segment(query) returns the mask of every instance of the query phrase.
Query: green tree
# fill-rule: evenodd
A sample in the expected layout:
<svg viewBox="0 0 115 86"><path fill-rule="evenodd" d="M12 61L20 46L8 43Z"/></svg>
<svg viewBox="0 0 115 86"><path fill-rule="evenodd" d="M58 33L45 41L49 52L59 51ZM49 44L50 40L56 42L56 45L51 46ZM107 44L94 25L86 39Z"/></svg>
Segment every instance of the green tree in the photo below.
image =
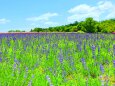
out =
<svg viewBox="0 0 115 86"><path fill-rule="evenodd" d="M40 32L44 29L40 28L35 28L31 31L34 32Z"/></svg>
<svg viewBox="0 0 115 86"><path fill-rule="evenodd" d="M94 18L90 17L89 18L85 18L87 19L83 22L83 26L86 28L86 32L88 32L93 33L97 31L97 28L96 30L95 26L97 23L98 22L92 19Z"/></svg>

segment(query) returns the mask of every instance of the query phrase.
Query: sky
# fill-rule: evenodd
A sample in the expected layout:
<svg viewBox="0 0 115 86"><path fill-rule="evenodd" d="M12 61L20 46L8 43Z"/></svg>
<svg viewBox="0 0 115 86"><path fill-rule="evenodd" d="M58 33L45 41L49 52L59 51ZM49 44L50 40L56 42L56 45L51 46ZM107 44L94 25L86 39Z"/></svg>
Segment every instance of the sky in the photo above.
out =
<svg viewBox="0 0 115 86"><path fill-rule="evenodd" d="M63 25L75 22L76 21L82 21L86 18L88 17L92 17L96 20L99 21L112 18L115 18L115 0L0 0L0 32L6 32L10 30L17 30L15 29L29 31L34 28L36 27L40 27L44 28L49 27L61 25Z"/></svg>

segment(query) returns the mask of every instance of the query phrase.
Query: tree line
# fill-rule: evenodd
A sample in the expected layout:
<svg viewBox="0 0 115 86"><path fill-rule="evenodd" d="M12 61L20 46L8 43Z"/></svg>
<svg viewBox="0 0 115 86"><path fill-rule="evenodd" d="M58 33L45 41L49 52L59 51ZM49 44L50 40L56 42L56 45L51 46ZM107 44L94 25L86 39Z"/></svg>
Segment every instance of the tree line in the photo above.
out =
<svg viewBox="0 0 115 86"><path fill-rule="evenodd" d="M77 22L79 21L76 21L73 23L65 25L52 27L44 28L37 27L33 29L32 28L30 32L81 32L85 33L83 32L90 33L98 33L96 32L103 33L108 33L115 32L115 19L110 19L101 21L97 21L92 18L93 17L89 17L87 18L83 21Z"/></svg>
<svg viewBox="0 0 115 86"><path fill-rule="evenodd" d="M10 30L7 32L24 32L26 31L16 30Z"/></svg>

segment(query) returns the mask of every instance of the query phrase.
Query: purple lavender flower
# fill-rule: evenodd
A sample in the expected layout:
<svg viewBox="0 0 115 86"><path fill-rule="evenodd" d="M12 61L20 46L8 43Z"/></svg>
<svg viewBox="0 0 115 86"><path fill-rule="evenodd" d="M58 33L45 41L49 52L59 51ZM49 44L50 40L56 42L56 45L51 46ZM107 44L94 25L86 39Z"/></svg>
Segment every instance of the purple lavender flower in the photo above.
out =
<svg viewBox="0 0 115 86"><path fill-rule="evenodd" d="M17 67L16 63L15 62L14 65L14 71Z"/></svg>
<svg viewBox="0 0 115 86"><path fill-rule="evenodd" d="M92 45L92 53L94 59L95 57L95 49L96 49L95 45Z"/></svg>
<svg viewBox="0 0 115 86"><path fill-rule="evenodd" d="M60 64L61 63L63 63L63 57L59 57Z"/></svg>
<svg viewBox="0 0 115 86"><path fill-rule="evenodd" d="M2 62L2 58L0 56L0 62Z"/></svg>
<svg viewBox="0 0 115 86"><path fill-rule="evenodd" d="M82 58L81 59L82 64L85 64L85 60L86 59Z"/></svg>
<svg viewBox="0 0 115 86"><path fill-rule="evenodd" d="M100 52L100 47L98 47L98 55Z"/></svg>
<svg viewBox="0 0 115 86"><path fill-rule="evenodd" d="M60 63L63 63L63 56L61 51L59 54L59 59Z"/></svg>
<svg viewBox="0 0 115 86"><path fill-rule="evenodd" d="M112 49L108 48L108 52L112 51L110 50Z"/></svg>
<svg viewBox="0 0 115 86"><path fill-rule="evenodd" d="M96 48L95 45L92 45L92 51L95 51Z"/></svg>
<svg viewBox="0 0 115 86"><path fill-rule="evenodd" d="M25 68L26 72L27 74L28 72L28 67Z"/></svg>
<svg viewBox="0 0 115 86"><path fill-rule="evenodd" d="M87 69L85 59L83 58L81 58L81 61L84 68Z"/></svg>
<svg viewBox="0 0 115 86"><path fill-rule="evenodd" d="M100 64L100 70L103 74L104 72L104 68L102 64Z"/></svg>
<svg viewBox="0 0 115 86"><path fill-rule="evenodd" d="M28 74L28 67L25 68L26 71L24 72L26 72L24 76L24 78L27 78Z"/></svg>
<svg viewBox="0 0 115 86"><path fill-rule="evenodd" d="M14 37L13 39L15 42L16 38L16 37Z"/></svg>
<svg viewBox="0 0 115 86"><path fill-rule="evenodd" d="M32 80L30 80L28 84L28 86L32 86Z"/></svg>
<svg viewBox="0 0 115 86"><path fill-rule="evenodd" d="M17 63L18 63L18 61L15 57L14 62Z"/></svg>
<svg viewBox="0 0 115 86"><path fill-rule="evenodd" d="M115 43L113 46L113 53L115 57Z"/></svg>
<svg viewBox="0 0 115 86"><path fill-rule="evenodd" d="M115 60L113 60L113 64L115 68Z"/></svg>
<svg viewBox="0 0 115 86"><path fill-rule="evenodd" d="M77 44L77 47L79 51L82 51L82 47L81 44Z"/></svg>

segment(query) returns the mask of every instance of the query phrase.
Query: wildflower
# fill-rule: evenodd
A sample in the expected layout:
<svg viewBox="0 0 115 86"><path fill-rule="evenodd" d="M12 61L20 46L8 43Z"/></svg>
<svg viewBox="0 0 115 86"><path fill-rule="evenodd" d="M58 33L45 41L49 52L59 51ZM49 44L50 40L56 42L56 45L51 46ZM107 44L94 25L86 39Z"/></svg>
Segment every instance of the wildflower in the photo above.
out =
<svg viewBox="0 0 115 86"><path fill-rule="evenodd" d="M16 38L16 37L14 37L13 39L15 42Z"/></svg>
<svg viewBox="0 0 115 86"><path fill-rule="evenodd" d="M26 72L24 76L24 78L27 78L28 74L28 67L25 68Z"/></svg>
<svg viewBox="0 0 115 86"><path fill-rule="evenodd" d="M104 84L104 80L101 80L101 86L106 86Z"/></svg>
<svg viewBox="0 0 115 86"><path fill-rule="evenodd" d="M28 84L28 86L32 86L32 80L30 80Z"/></svg>
<svg viewBox="0 0 115 86"><path fill-rule="evenodd" d="M81 44L78 44L77 46L79 51L82 51L82 47Z"/></svg>
<svg viewBox="0 0 115 86"><path fill-rule="evenodd" d="M47 74L46 78L49 83L51 82L50 78Z"/></svg>
<svg viewBox="0 0 115 86"><path fill-rule="evenodd" d="M19 62L15 57L14 61L17 66L21 65L20 64Z"/></svg>
<svg viewBox="0 0 115 86"><path fill-rule="evenodd" d="M34 78L34 74L33 73L32 78Z"/></svg>
<svg viewBox="0 0 115 86"><path fill-rule="evenodd" d="M59 59L60 63L63 63L63 56L61 51L59 54Z"/></svg>
<svg viewBox="0 0 115 86"><path fill-rule="evenodd" d="M0 62L2 62L2 58L0 56Z"/></svg>
<svg viewBox="0 0 115 86"><path fill-rule="evenodd" d="M92 51L95 51L96 48L95 45L92 45Z"/></svg>
<svg viewBox="0 0 115 86"><path fill-rule="evenodd" d="M28 67L26 67L26 73L28 73Z"/></svg>
<svg viewBox="0 0 115 86"><path fill-rule="evenodd" d="M81 61L84 68L87 69L85 59L83 58L81 58Z"/></svg>
<svg viewBox="0 0 115 86"><path fill-rule="evenodd" d="M115 60L113 60L113 64L115 68Z"/></svg>
<svg viewBox="0 0 115 86"><path fill-rule="evenodd" d="M115 43L113 46L113 53L115 57Z"/></svg>
<svg viewBox="0 0 115 86"><path fill-rule="evenodd" d="M17 66L15 62L14 65L14 70L15 70Z"/></svg>
<svg viewBox="0 0 115 86"><path fill-rule="evenodd" d="M29 81L28 86L32 86L32 80L34 77L34 73L32 76L32 79Z"/></svg>
<svg viewBox="0 0 115 86"><path fill-rule="evenodd" d="M85 64L85 60L86 59L82 58L81 59L82 64Z"/></svg>
<svg viewBox="0 0 115 86"><path fill-rule="evenodd" d="M18 61L15 57L14 62L17 63L18 63Z"/></svg>
<svg viewBox="0 0 115 86"><path fill-rule="evenodd" d="M96 49L95 45L92 45L92 50L93 58L95 58L95 49Z"/></svg>
<svg viewBox="0 0 115 86"><path fill-rule="evenodd" d="M49 84L49 86L53 86L53 85L49 76L47 75L46 74L46 78Z"/></svg>
<svg viewBox="0 0 115 86"><path fill-rule="evenodd" d="M104 68L102 64L100 64L100 70L103 74L104 72Z"/></svg>
<svg viewBox="0 0 115 86"><path fill-rule="evenodd" d="M98 55L100 52L100 47L98 47Z"/></svg>
<svg viewBox="0 0 115 86"><path fill-rule="evenodd" d="M64 80L65 82L66 80L66 76L67 74L65 70L63 68L62 73L62 77Z"/></svg>

